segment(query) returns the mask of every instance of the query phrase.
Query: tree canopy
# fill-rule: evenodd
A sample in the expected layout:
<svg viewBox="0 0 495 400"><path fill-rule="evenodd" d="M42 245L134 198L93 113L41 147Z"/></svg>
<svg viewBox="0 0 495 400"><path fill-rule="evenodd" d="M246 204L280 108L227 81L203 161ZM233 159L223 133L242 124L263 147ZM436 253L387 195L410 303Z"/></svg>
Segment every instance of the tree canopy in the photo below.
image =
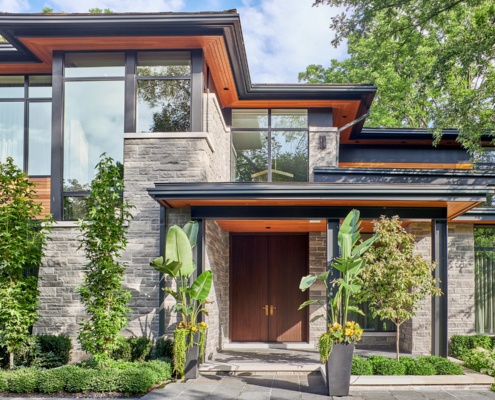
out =
<svg viewBox="0 0 495 400"><path fill-rule="evenodd" d="M330 67L326 69L319 65L310 65L307 70L299 75L299 80L311 83L373 83L379 87L367 126L430 128L439 141L443 129L454 128L460 130L458 140L470 153L479 150L482 136L487 135L494 139L493 128L495 124L495 102L493 96L495 89L495 5L491 0L387 0L316 0L314 5L329 5L335 7L344 7L345 11L333 18L330 24L336 35L331 43L336 46L347 40L350 57L344 61L332 60Z"/></svg>

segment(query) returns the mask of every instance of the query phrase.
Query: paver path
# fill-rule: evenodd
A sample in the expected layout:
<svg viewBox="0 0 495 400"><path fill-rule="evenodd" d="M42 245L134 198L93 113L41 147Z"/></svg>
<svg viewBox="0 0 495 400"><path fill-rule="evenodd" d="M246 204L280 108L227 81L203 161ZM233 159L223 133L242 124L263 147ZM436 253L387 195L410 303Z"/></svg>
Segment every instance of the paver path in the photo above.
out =
<svg viewBox="0 0 495 400"><path fill-rule="evenodd" d="M323 379L319 373L305 375L285 375L269 374L263 375L241 374L233 376L225 375L205 375L195 380L190 380L185 383L171 383L163 388L152 391L140 400L167 400L171 399L184 400L230 400L234 399L245 400L291 400L295 399L314 400L329 400ZM488 390L463 390L459 389L443 390L439 389L381 390L365 390L351 388L351 397L335 397L334 400L482 400L495 399L495 393Z"/></svg>

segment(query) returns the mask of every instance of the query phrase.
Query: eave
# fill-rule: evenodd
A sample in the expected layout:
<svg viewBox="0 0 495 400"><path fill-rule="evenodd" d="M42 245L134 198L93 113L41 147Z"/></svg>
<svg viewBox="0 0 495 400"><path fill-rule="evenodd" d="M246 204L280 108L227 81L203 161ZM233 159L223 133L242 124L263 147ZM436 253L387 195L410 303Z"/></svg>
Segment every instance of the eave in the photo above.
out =
<svg viewBox="0 0 495 400"><path fill-rule="evenodd" d="M344 209L359 208L382 210L388 208L410 210L444 210L446 218L450 220L462 214L486 200L486 195L492 192L484 186L460 185L410 185L388 184L328 184L306 183L282 184L274 183L157 183L154 188L147 189L150 196L167 208L206 207L221 207L230 209L232 218L240 213L242 208L248 207L252 209L259 207L269 208L269 215L276 215L277 207L304 207L307 213L312 210L317 213L304 216L314 218L325 218L329 216L330 208L339 208L339 212Z"/></svg>
<svg viewBox="0 0 495 400"><path fill-rule="evenodd" d="M0 14L0 32L12 46L3 46L0 52L0 74L18 74L51 73L51 60L53 51L89 51L146 49L188 49L201 48L212 73L222 107L229 108L332 108L335 127L340 127L366 113L370 107L377 87L369 85L252 85L250 78L239 16L234 9L226 12L214 13L97 14ZM357 131L362 127L362 122L346 130L342 135L350 135L351 131Z"/></svg>

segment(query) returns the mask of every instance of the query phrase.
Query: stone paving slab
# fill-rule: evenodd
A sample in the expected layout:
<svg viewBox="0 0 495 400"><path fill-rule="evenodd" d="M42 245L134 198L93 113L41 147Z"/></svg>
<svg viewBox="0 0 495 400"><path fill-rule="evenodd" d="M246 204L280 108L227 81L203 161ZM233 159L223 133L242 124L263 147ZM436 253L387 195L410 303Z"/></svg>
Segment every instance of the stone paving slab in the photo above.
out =
<svg viewBox="0 0 495 400"><path fill-rule="evenodd" d="M326 395L326 387L322 376L318 373L295 375L266 374L258 375L248 373L235 375L204 375L195 380L190 380L184 383L180 382L171 383L164 387L153 391L144 396L140 400L168 400L172 399L183 400L203 399L208 400L229 400L233 399L246 400L326 400L333 399ZM350 396L344 397L334 397L333 400L482 400L495 399L495 393L486 388L466 389L447 389L426 387L420 388L351 388Z"/></svg>

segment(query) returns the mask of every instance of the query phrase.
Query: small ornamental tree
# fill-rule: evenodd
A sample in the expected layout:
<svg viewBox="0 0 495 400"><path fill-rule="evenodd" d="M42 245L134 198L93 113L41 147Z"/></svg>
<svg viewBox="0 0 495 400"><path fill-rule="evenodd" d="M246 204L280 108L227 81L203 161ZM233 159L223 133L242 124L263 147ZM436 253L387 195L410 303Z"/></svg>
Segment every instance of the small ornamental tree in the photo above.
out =
<svg viewBox="0 0 495 400"><path fill-rule="evenodd" d="M98 360L104 361L108 356L108 352L116 347L119 333L126 326L128 309L127 304L130 298L130 293L121 286L126 266L119 261L120 253L126 246L125 225L131 218L130 210L131 206L122 197L124 186L122 174L122 169L115 164L113 159L103 154L96 168L96 175L91 185L91 194L86 198L85 209L86 220L80 221L80 228L82 235L80 248L84 248L88 262L84 268L84 279L83 284L77 288L89 318L82 322L78 338L83 350L89 352Z"/></svg>
<svg viewBox="0 0 495 400"><path fill-rule="evenodd" d="M38 320L38 296L37 277L29 274L28 270L38 268L44 255L44 249L47 239L47 233L50 229L52 220L50 216L43 219L35 219L41 216L43 209L42 205L36 201L35 184L29 181L27 176L15 165L13 159L9 157L5 163L0 163L0 344L7 346L10 358L10 368L14 367L14 351L22 347L29 334L30 327Z"/></svg>
<svg viewBox="0 0 495 400"><path fill-rule="evenodd" d="M361 301L367 301L374 317L378 316L383 319L387 319L393 322L397 328L396 342L397 360L400 356L400 328L403 323L414 316L420 301L428 296L441 295L441 290L435 286L437 282L432 275L435 265L419 254L414 254L415 240L414 236L403 229L398 216L387 218L382 216L380 220L373 222L376 239L375 245L363 256L367 262L367 266L361 274L360 279L363 286L362 290L359 294Z"/></svg>

